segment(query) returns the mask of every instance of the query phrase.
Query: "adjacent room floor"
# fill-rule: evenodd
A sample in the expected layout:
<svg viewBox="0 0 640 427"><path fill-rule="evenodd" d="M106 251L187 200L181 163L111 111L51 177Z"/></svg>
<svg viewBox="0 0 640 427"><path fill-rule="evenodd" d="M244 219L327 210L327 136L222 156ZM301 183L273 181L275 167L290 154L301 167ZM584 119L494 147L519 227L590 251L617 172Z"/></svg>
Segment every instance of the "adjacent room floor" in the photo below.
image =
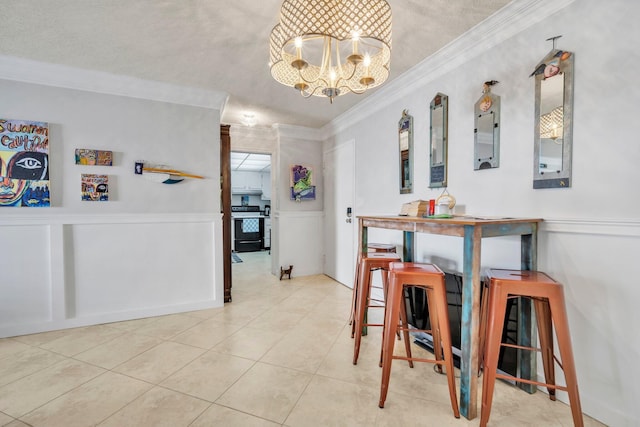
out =
<svg viewBox="0 0 640 427"><path fill-rule="evenodd" d="M325 276L294 277L280 281L269 273L270 258L267 252L241 254L242 263L233 264L233 302L221 308L4 339L0 339L0 426L42 426L51 427L96 426L171 426L404 426L478 426L478 420L455 419L451 410L445 376L434 373L433 365L420 363L412 370L402 361L394 361L389 395L384 409L378 408L380 335L375 328L364 338L358 365L352 365L353 342L348 324L351 290ZM562 402L551 402L543 392L530 395L499 381L496 390L490 426L572 426L570 408ZM586 426L603 425L585 416Z"/></svg>

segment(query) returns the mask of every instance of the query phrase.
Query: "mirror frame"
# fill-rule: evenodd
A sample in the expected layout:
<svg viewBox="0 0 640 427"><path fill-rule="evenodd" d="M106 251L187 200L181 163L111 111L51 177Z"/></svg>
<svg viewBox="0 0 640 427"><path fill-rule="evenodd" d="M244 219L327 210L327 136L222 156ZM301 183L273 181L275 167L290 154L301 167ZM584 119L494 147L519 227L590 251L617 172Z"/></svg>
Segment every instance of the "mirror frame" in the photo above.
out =
<svg viewBox="0 0 640 427"><path fill-rule="evenodd" d="M552 49L539 63L532 75L535 75L535 110L534 141L533 189L549 188L567 188L571 186L572 138L574 84L574 53L556 49ZM541 163L540 159L542 139L540 133L541 111L541 93L542 83L546 78L562 76L564 80L563 85L563 100L562 104L563 110L562 139L562 169L554 172L541 172ZM551 64L559 69L556 74L550 75L548 69Z"/></svg>
<svg viewBox="0 0 640 427"><path fill-rule="evenodd" d="M399 156L399 180L400 194L413 193L413 117L408 114L408 110L403 110L402 116L398 124ZM406 147L402 146L406 143Z"/></svg>
<svg viewBox="0 0 640 427"><path fill-rule="evenodd" d="M430 149L429 153L430 177L429 188L439 188L447 186L448 130L448 96L438 92L430 103ZM434 133L437 133L437 129L434 129L433 125L436 112L441 107L442 121L442 127L440 130L442 137L442 147L443 151L442 156L443 161L440 163L435 163L433 154L434 152Z"/></svg>
<svg viewBox="0 0 640 427"><path fill-rule="evenodd" d="M500 97L492 93L490 88L485 82L485 89L482 95L475 104L474 109L474 170L481 170L499 167L500 153ZM479 141L478 132L480 118L491 116L493 116L493 122L491 135L492 139L493 155L488 157L480 157Z"/></svg>

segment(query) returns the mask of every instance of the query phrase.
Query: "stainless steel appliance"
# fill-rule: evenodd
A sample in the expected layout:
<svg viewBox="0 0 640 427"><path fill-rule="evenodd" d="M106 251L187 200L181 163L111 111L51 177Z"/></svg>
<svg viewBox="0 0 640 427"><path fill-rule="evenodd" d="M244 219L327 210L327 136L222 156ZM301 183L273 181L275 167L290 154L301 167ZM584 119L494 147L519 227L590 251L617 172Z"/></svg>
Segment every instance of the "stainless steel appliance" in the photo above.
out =
<svg viewBox="0 0 640 427"><path fill-rule="evenodd" d="M246 252L259 251L264 248L264 216L260 214L260 206L231 206L233 220L234 250L237 252Z"/></svg>

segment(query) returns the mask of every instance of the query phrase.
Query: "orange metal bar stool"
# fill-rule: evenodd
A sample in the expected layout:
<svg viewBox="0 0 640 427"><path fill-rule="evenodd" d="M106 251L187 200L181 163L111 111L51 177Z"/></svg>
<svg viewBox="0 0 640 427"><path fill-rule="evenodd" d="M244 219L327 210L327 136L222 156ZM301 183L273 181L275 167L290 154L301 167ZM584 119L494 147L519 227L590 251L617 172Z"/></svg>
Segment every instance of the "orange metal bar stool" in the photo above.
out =
<svg viewBox="0 0 640 427"><path fill-rule="evenodd" d="M568 392L574 425L580 427L584 426L579 396L568 322L562 285L542 272L528 271L489 269L487 274L490 281L486 333L486 347L484 353L484 370L481 415L480 426L486 426L489 419L496 377L504 379L547 387L551 400L556 400L555 393L556 388ZM513 297L528 297L533 300L537 321L540 349L501 343L507 300ZM509 375L496 373L500 347L505 345L527 350L541 351L545 377L545 383L517 378ZM556 385L554 367L556 361L564 373L566 386ZM556 359L554 353L553 331L554 327L560 352L561 360Z"/></svg>
<svg viewBox="0 0 640 427"><path fill-rule="evenodd" d="M389 271L388 300L385 315L385 323L383 335L383 356L381 389L379 407L383 409L386 398L389 384L392 360L397 359L433 363L437 365L440 371L444 365L447 377L451 403L455 418L459 418L460 414L456 394L455 377L445 281L445 275L438 267L432 264L427 264L394 262L390 264ZM404 297L404 286L413 286L423 288L427 293L427 300L432 329L424 332L431 332L433 338L435 359L413 358L408 351L406 357L394 355L395 333L397 321ZM408 329L404 323L400 329Z"/></svg>
<svg viewBox="0 0 640 427"><path fill-rule="evenodd" d="M393 262L397 262L401 260L400 256L395 253L372 252L361 258L359 266L359 277L357 281L357 287L354 320L352 324L352 335L355 339L354 347L353 364L357 364L362 336L365 327L372 326L384 326L383 323L367 323L368 308L386 308L389 263ZM372 271L382 270L383 294L383 300L377 299L371 297L371 290L375 288L372 284ZM405 333L405 344L410 352L408 330ZM406 312L398 314L401 318L404 325L406 322Z"/></svg>
<svg viewBox="0 0 640 427"><path fill-rule="evenodd" d="M354 338L355 330L355 322L354 322L356 307L356 301L357 295L361 261L362 261L362 254L358 253L358 257L356 265L356 269L354 283L352 295L351 312L349 321L352 326L352 333L351 337ZM376 243L371 243L367 245L367 252L370 253L396 253L396 246L392 244Z"/></svg>

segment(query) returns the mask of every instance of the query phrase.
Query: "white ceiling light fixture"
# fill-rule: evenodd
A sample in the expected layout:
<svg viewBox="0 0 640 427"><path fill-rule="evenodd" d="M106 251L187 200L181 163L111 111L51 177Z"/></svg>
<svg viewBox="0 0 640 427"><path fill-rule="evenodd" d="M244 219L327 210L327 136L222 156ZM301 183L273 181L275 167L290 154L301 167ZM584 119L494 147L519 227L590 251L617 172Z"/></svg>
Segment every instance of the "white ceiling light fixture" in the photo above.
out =
<svg viewBox="0 0 640 427"><path fill-rule="evenodd" d="M279 23L273 28L270 39L270 61L271 73L275 80L287 86L293 87L305 97L316 96L327 96L332 103L335 97L350 92L360 94L383 83L389 76L392 22L390 5L384 0L284 0L281 7Z"/></svg>
<svg viewBox="0 0 640 427"><path fill-rule="evenodd" d="M245 126L252 127L256 125L257 121L256 116L252 113L244 113L243 116L242 122Z"/></svg>

